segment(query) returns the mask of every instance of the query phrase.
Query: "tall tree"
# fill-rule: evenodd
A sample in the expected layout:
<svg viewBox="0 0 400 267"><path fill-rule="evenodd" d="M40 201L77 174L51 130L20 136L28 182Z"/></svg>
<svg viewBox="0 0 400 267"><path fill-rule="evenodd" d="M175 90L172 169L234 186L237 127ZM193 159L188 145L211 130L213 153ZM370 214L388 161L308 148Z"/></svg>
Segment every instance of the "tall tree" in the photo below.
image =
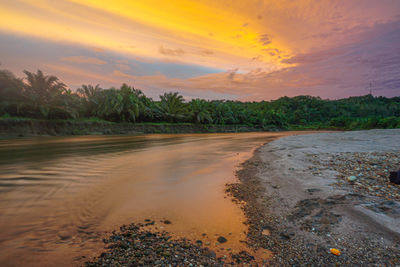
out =
<svg viewBox="0 0 400 267"><path fill-rule="evenodd" d="M82 87L77 89L78 94L80 94L83 98L83 104L84 114L89 117L98 115L98 109L100 101L102 96L101 93L103 89L97 84L96 86L90 85L82 85Z"/></svg>
<svg viewBox="0 0 400 267"><path fill-rule="evenodd" d="M99 104L97 110L97 115L102 118L108 120L117 121L121 121L121 117L120 115L123 109L123 97L119 93L117 89L113 88L101 91L101 96L99 102Z"/></svg>
<svg viewBox="0 0 400 267"><path fill-rule="evenodd" d="M185 119L187 115L187 108L184 102L183 96L181 94L180 96L178 92L168 92L170 93L165 93L161 95L160 96L161 101L159 102L157 106L158 112L161 116L163 118L170 122L174 122L181 121L185 120Z"/></svg>
<svg viewBox="0 0 400 267"><path fill-rule="evenodd" d="M57 105L57 98L61 96L66 89L66 85L60 81L56 76L50 75L44 75L42 71L38 69L37 73L33 73L25 70L26 78L25 90L26 94L29 98L34 107L39 109L41 113L46 118L52 108L59 108Z"/></svg>
<svg viewBox="0 0 400 267"><path fill-rule="evenodd" d="M0 70L0 113L10 112L16 115L19 113L19 109L24 102L23 95L23 89L24 85L22 79L16 78L14 74L7 70Z"/></svg>
<svg viewBox="0 0 400 267"><path fill-rule="evenodd" d="M196 123L212 123L212 119L211 115L209 111L209 104L206 100L198 99L193 99L191 100L193 101L189 102L190 114L192 118L192 121Z"/></svg>
<svg viewBox="0 0 400 267"><path fill-rule="evenodd" d="M122 97L123 107L121 112L121 116L123 121L128 121L135 122L139 115L142 104L139 99L137 94L134 91L133 87L131 87L124 83L121 87L119 92Z"/></svg>

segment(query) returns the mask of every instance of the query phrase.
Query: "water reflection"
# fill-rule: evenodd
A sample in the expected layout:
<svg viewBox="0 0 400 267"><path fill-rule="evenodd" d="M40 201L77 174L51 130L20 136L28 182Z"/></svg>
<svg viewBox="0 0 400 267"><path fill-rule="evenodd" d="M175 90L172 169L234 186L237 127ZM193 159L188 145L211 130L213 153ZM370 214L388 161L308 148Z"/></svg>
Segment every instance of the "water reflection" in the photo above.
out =
<svg viewBox="0 0 400 267"><path fill-rule="evenodd" d="M229 240L223 247L235 250L243 249L240 241L245 239L242 211L224 196L224 184L234 180L234 167L250 156L253 148L285 133L244 133L240 134L149 135L141 136L108 136L52 137L9 140L0 140L0 262L7 265L16 265L34 262L38 265L65 265L78 264L85 260L77 257L81 255L95 256L102 246L101 239L106 232L116 229L121 225L146 219L153 219L157 221L167 218L174 223L168 226L158 223L155 227L171 231L177 236L185 236L195 239L200 239L214 247L218 235L225 235Z"/></svg>

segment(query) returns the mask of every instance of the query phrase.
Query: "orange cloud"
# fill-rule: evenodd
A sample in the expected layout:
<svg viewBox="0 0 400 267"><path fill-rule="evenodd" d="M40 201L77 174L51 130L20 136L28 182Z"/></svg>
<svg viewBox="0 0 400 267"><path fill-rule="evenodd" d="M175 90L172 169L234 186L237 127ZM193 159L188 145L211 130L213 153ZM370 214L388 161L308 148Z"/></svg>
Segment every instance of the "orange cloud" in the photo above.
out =
<svg viewBox="0 0 400 267"><path fill-rule="evenodd" d="M96 52L103 53L106 51L104 48L97 47L93 47L92 50Z"/></svg>
<svg viewBox="0 0 400 267"><path fill-rule="evenodd" d="M133 78L134 76L129 75L119 70L114 70L112 73L113 76L127 78Z"/></svg>
<svg viewBox="0 0 400 267"><path fill-rule="evenodd" d="M116 60L115 62L119 64L128 64L129 62L129 61L125 59L123 60Z"/></svg>
<svg viewBox="0 0 400 267"><path fill-rule="evenodd" d="M250 59L258 54L263 53L263 44L257 41L258 36L264 33L248 25L245 31L242 30L243 21L248 21L247 15L240 12L227 11L226 7L218 6L212 1L192 1L180 0L172 4L162 0L136 1L127 1L117 0L106 4L101 1L84 0L80 1L72 0L64 0L56 1L50 6L46 0L16 0L0 6L0 30L27 36L31 36L57 42L70 43L86 46L97 52L112 51L130 57L139 57L143 59L159 60L165 55L174 56L176 62L188 64L194 64L221 69L229 69L234 64L245 70L251 70L255 64ZM264 62L259 62L256 67L262 67L268 69L278 69L281 64L266 53ZM268 45L272 47L278 47L282 50L286 50L285 45L276 39ZM210 60L198 51L208 51L211 46L215 56ZM231 39L237 35L243 36L239 39Z"/></svg>
<svg viewBox="0 0 400 267"><path fill-rule="evenodd" d="M219 0L177 0L173 1L157 0L136 1L122 0L105 1L91 0L60 0L50 2L46 0L4 0L0 6L0 34L15 35L38 40L45 40L50 44L86 48L91 54L106 51L110 57L130 59L117 61L110 59L110 64L100 59L89 57L59 55L55 61L61 60L65 62L91 65L99 71L113 73L109 82L132 78L144 87L165 87L175 89L222 92L231 94L270 98L279 94L309 92L305 88L312 87L313 92L340 84L334 92L347 90L348 86L361 87L363 79L371 79L372 73L383 69L394 77L399 77L396 71L387 70L388 66L396 70L397 65L391 65L399 50L387 49L399 45L396 38L389 39L380 48L383 52L377 53L370 43L379 37L382 30L379 26L399 21L400 1L386 0L360 0L344 1L322 0L318 1L302 0L271 0L267 1L251 0L241 1ZM221 73L204 75L188 79L171 78L161 75L132 76L128 74L132 59L147 63L142 72L155 70L149 64L168 61L182 66L193 65L227 71ZM364 48L368 53L361 53L366 57L374 56L370 61L360 63L361 57L356 55ZM386 76L386 85L397 86L397 79ZM386 56L387 51L391 51L392 57ZM113 72L106 67L119 69ZM367 64L374 66L367 70ZM350 75L349 69L357 75ZM342 84L343 79L348 84ZM73 72L68 70L71 77ZM383 61L382 66L377 63Z"/></svg>
<svg viewBox="0 0 400 267"><path fill-rule="evenodd" d="M44 63L41 68L47 73L57 73L61 74L56 76L63 81L68 81L68 85L73 87L77 87L83 84L91 84L98 83L103 84L101 83L108 84L120 84L121 81L109 75L102 75L92 71L83 68L79 68L74 66L69 66L60 64Z"/></svg>
<svg viewBox="0 0 400 267"><path fill-rule="evenodd" d="M129 65L123 64L115 64L116 66L117 67L122 70L128 71L132 69L131 68Z"/></svg>
<svg viewBox="0 0 400 267"><path fill-rule="evenodd" d="M99 59L98 58L81 56L72 56L70 57L63 57L62 56L61 61L74 63L83 64L89 64L102 65L107 64L107 62Z"/></svg>
<svg viewBox="0 0 400 267"><path fill-rule="evenodd" d="M203 49L205 50L201 50L200 53L201 55L206 56L210 56L214 54L214 52L213 51L208 49Z"/></svg>
<svg viewBox="0 0 400 267"><path fill-rule="evenodd" d="M169 56L181 56L185 54L185 52L184 50L179 48L177 49L172 49L166 48L162 46L160 46L159 51L161 54Z"/></svg>

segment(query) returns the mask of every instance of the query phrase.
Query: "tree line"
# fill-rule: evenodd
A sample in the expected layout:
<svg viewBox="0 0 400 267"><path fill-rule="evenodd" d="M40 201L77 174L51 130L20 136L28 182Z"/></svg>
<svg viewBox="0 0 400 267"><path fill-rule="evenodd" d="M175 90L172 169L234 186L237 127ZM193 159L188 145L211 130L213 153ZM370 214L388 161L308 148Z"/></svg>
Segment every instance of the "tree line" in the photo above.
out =
<svg viewBox="0 0 400 267"><path fill-rule="evenodd" d="M328 100L310 96L282 97L276 100L255 102L246 102L226 100L214 100L194 99L187 101L177 92L168 92L161 95L159 101L148 97L140 90L126 84L118 88L103 89L98 85L83 85L75 92L71 90L54 75L45 75L40 69L35 73L24 70L25 78L18 78L11 72L7 70L0 70L0 117L19 117L39 119L71 119L94 118L114 122L185 123L231 125L244 125L264 129L359 129L382 128L400 128L400 97L387 98L368 95L335 100Z"/></svg>

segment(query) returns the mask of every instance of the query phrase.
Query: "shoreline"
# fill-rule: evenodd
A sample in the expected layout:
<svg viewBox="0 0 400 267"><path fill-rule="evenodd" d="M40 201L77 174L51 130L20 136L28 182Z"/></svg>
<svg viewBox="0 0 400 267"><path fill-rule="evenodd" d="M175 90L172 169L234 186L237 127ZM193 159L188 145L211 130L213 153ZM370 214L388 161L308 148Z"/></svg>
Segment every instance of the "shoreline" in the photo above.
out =
<svg viewBox="0 0 400 267"><path fill-rule="evenodd" d="M275 255L265 263L273 266L314 265L318 266L381 264L392 266L400 264L400 203L395 199L389 200L384 196L378 197L370 193L357 191L357 184L344 182L344 186L339 187L333 184L338 181L341 173L337 165L329 169L326 162L318 164L312 159L324 159L329 155L337 156L346 153L351 159L355 153L382 153L372 155L377 162L388 159L383 153L400 152L400 130L371 130L358 132L324 133L284 137L261 146L255 152L252 158L242 164L242 169L237 172L240 183L227 185L227 191L241 207L245 214L249 228L247 239L248 245L255 249L269 249ZM400 185L389 185L395 197L400 196ZM341 250L341 255L337 256L330 253L330 247ZM358 184L362 185L364 179L360 176ZM398 165L400 161L395 161Z"/></svg>
<svg viewBox="0 0 400 267"><path fill-rule="evenodd" d="M167 134L182 133L227 133L250 132L280 131L278 129L265 129L252 127L244 125L225 125L182 123L117 123L102 121L76 121L60 120L56 121L48 120L14 120L0 119L0 139L20 137L51 136L95 135L121 135L159 134L163 133Z"/></svg>
<svg viewBox="0 0 400 267"><path fill-rule="evenodd" d="M254 266L307 266L398 266L400 262L400 202L400 185L391 185L384 181L371 186L367 177L374 173L374 167L365 177L358 175L356 182L348 182L346 176L353 170L341 169L345 165L359 172L372 165L370 161L374 160L374 164L388 168L400 167L400 156L392 159L400 149L400 130L371 130L356 132L320 133L283 137L265 144L255 149L252 157L241 164L236 173L239 182L226 184L226 194L243 210L246 220L244 224L248 226L247 238L243 241L249 249L249 253L245 252L230 256L228 259L216 257L215 252L194 240L184 239L171 244L180 251L187 248L191 253L177 254L182 261L175 262L177 265L186 263L222 266L233 264L250 264ZM108 254L118 260L122 253L118 251L121 241L116 239L108 252L86 264L90 266L98 266L104 263ZM372 191L362 191L364 182L374 188L383 187L378 196ZM151 235L157 239L168 233L146 232L141 235ZM175 258L168 258L161 256L163 263L174 262ZM341 254L336 256L329 250L333 248L338 249ZM160 243L165 247L171 246L170 240ZM386 179L385 175L378 176L373 179ZM201 256L201 262L197 260L193 253ZM335 158L338 164L331 164Z"/></svg>

